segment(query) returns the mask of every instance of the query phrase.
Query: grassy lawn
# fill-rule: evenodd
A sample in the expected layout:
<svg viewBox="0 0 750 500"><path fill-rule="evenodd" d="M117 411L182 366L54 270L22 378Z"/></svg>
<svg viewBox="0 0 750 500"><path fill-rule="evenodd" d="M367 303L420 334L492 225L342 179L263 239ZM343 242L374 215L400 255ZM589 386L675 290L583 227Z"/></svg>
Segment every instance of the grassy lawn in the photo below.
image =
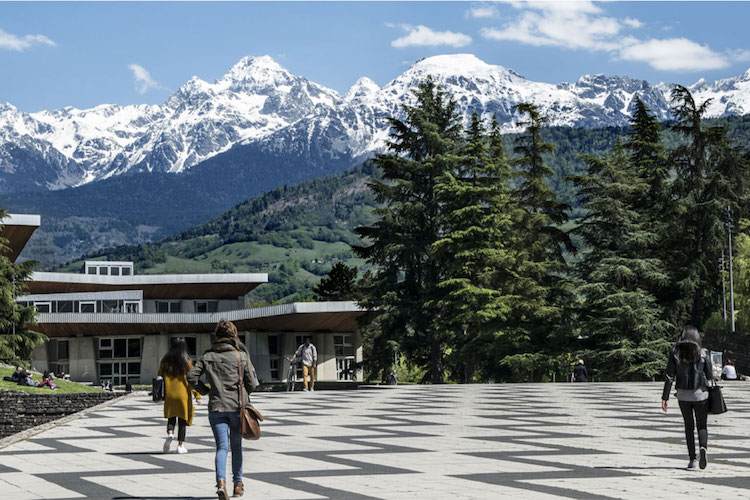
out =
<svg viewBox="0 0 750 500"><path fill-rule="evenodd" d="M0 367L0 389L26 392L33 393L78 393L103 392L99 388L59 379L54 379L53 382L59 389L53 391L48 387L35 387L19 385L13 382L2 380L3 377L11 375L15 368ZM36 382L41 382L42 378L41 374L37 372L32 372L32 379Z"/></svg>

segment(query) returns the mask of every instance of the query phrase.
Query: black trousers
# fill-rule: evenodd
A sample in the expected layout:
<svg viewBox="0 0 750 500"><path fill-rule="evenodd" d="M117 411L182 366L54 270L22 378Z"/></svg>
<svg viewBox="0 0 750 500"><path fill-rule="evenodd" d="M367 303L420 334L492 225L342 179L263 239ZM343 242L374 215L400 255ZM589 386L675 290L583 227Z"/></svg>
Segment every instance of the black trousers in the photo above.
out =
<svg viewBox="0 0 750 500"><path fill-rule="evenodd" d="M679 401L679 406L684 420L686 440L690 459L696 459L695 434L695 428L697 423L699 442L701 447L707 448L707 441L708 437L707 430L708 400L698 402L691 402Z"/></svg>
<svg viewBox="0 0 750 500"><path fill-rule="evenodd" d="M175 425L179 419L178 438L178 442L185 442L187 422L184 419L176 417L169 417L167 425L167 431L174 431Z"/></svg>

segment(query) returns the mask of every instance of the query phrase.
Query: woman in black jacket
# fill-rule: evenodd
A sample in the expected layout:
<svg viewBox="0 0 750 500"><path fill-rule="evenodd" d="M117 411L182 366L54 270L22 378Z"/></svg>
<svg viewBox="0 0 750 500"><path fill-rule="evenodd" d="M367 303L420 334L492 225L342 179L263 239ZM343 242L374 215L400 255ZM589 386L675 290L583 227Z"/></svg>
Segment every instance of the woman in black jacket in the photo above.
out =
<svg viewBox="0 0 750 500"><path fill-rule="evenodd" d="M690 461L687 469L696 469L695 428L697 422L700 450L700 468L705 469L707 462L707 441L708 389L709 381L713 380L712 366L707 351L701 347L699 334L696 327L688 325L682 332L669 356L662 399L662 408L665 413L668 408L668 401L673 381L677 390L676 395L684 421L686 438Z"/></svg>

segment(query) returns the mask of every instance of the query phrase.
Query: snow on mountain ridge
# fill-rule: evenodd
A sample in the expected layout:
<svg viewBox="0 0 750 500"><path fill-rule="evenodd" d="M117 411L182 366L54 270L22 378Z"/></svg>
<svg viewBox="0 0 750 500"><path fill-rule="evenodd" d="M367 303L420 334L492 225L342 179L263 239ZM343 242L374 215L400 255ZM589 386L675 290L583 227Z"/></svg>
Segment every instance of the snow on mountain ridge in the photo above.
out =
<svg viewBox="0 0 750 500"><path fill-rule="evenodd" d="M552 125L589 127L627 124L636 94L661 118L668 118L669 84L653 84L625 76L583 75L574 83L553 84L532 81L505 67L489 64L471 54L447 54L421 59L381 88L369 78L361 77L345 95L290 72L269 56L244 57L212 84L193 76L160 105L102 105L82 110L71 107L25 114L9 103L0 104L0 172L23 172L23 157L14 157L12 146L33 149L35 157L46 158L54 171L46 182L47 188L58 188L85 183L134 170L181 172L238 144L258 143L268 150L284 155L290 151L327 158L362 158L383 149L389 131L388 116L402 116L402 105L413 102L412 90L430 74L456 102L465 121L475 111L486 119L496 117L505 131L516 129L514 106L521 102L535 102ZM698 101L713 97L708 116L750 113L750 69L742 75L709 84L702 79L691 87Z"/></svg>

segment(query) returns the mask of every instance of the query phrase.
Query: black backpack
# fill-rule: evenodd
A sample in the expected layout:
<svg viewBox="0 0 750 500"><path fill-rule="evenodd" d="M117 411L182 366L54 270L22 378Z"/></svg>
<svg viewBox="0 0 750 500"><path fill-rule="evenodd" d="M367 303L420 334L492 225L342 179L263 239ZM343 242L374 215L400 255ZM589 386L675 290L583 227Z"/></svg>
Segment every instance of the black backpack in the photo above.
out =
<svg viewBox="0 0 750 500"><path fill-rule="evenodd" d="M154 402L164 400L165 396L165 385L164 380L161 376L152 379L152 398Z"/></svg>

